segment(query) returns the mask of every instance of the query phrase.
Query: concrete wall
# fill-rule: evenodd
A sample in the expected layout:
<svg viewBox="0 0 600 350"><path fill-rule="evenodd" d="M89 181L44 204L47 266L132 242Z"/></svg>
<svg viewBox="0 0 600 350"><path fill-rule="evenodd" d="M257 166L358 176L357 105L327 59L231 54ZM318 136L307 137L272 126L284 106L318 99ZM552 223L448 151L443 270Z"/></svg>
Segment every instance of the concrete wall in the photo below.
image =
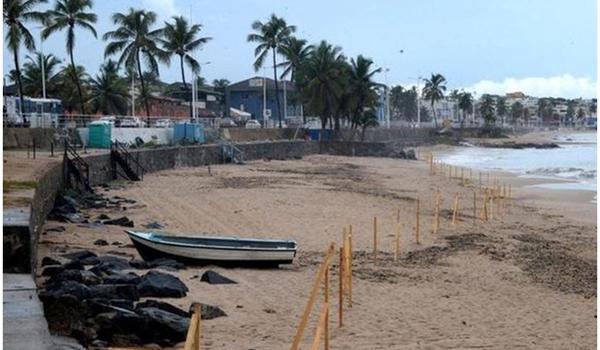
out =
<svg viewBox="0 0 600 350"><path fill-rule="evenodd" d="M171 144L173 139L174 129L172 128L123 128L113 127L111 133L111 141L117 141L129 144L135 143L135 137L140 137L145 142L149 142L153 140L158 144L165 145ZM89 128L77 128L82 143L87 146L89 137Z"/></svg>
<svg viewBox="0 0 600 350"><path fill-rule="evenodd" d="M51 142L56 142L57 133L61 129L39 128L3 128L3 149L25 149L29 147L33 144L33 140L35 139L36 147L42 149L49 149ZM74 143L79 143L79 136L77 132L68 130L67 133Z"/></svg>
<svg viewBox="0 0 600 350"><path fill-rule="evenodd" d="M288 140L293 138L296 133L296 128L264 128L256 129L234 128L230 128L226 129L221 129L221 136L234 142L264 141L265 140ZM297 139L303 136L303 131L298 131Z"/></svg>

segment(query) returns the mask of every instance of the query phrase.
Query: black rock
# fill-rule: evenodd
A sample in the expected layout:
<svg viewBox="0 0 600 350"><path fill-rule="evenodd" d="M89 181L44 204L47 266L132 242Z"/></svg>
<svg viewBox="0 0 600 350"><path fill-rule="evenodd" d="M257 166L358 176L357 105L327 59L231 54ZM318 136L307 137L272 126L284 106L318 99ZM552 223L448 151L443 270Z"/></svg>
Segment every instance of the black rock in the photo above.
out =
<svg viewBox="0 0 600 350"><path fill-rule="evenodd" d="M57 226L55 227L49 228L44 231L48 232L63 232L67 229L63 226Z"/></svg>
<svg viewBox="0 0 600 350"><path fill-rule="evenodd" d="M211 270L207 270L209 271L204 272L201 277L201 281L206 282L210 284L236 284L238 283L234 281L224 276L223 276L216 272Z"/></svg>
<svg viewBox="0 0 600 350"><path fill-rule="evenodd" d="M96 330L99 339L107 340L114 346L129 346L142 344L142 341L138 338L138 334L144 334L147 330L145 318L136 313L123 309L113 309L110 311L98 314L93 318L93 326ZM125 342L117 340L113 337L117 334L123 335L128 334L133 336L132 340Z"/></svg>
<svg viewBox="0 0 600 350"><path fill-rule="evenodd" d="M411 149L406 152L406 158L412 160L416 160L416 156L415 151Z"/></svg>
<svg viewBox="0 0 600 350"><path fill-rule="evenodd" d="M134 311L134 303L132 300L120 299L112 299L92 298L85 301L88 311L89 315L96 315L102 313L117 311Z"/></svg>
<svg viewBox="0 0 600 350"><path fill-rule="evenodd" d="M132 259L134 260L129 261L130 266L136 269L148 269L149 267L148 265L145 261L137 259Z"/></svg>
<svg viewBox="0 0 600 350"><path fill-rule="evenodd" d="M161 223L157 221L153 221L142 225L144 227L148 229L160 229L164 228L164 225Z"/></svg>
<svg viewBox="0 0 600 350"><path fill-rule="evenodd" d="M119 241L115 241L111 243L112 245L119 246L123 244L123 243Z"/></svg>
<svg viewBox="0 0 600 350"><path fill-rule="evenodd" d="M161 268L165 267L170 268L177 270L181 269L185 269L185 265L172 259L166 258L159 258L148 263L148 265L152 268Z"/></svg>
<svg viewBox="0 0 600 350"><path fill-rule="evenodd" d="M41 262L41 265L42 267L52 265L60 265L61 263L57 260L54 259L50 257L44 257Z"/></svg>
<svg viewBox="0 0 600 350"><path fill-rule="evenodd" d="M134 222L126 217L120 217L120 218L109 220L104 221L104 224L109 225L113 225L129 227L134 227Z"/></svg>
<svg viewBox="0 0 600 350"><path fill-rule="evenodd" d="M82 263L78 260L74 260L62 265L62 267L66 270L84 270L84 267Z"/></svg>
<svg viewBox="0 0 600 350"><path fill-rule="evenodd" d="M156 308L172 313L176 314L182 317L190 317L191 313L183 310L179 308L168 303L159 301L152 299L148 299L142 302L138 302L135 307L135 311L140 311L138 309L151 307Z"/></svg>
<svg viewBox="0 0 600 350"><path fill-rule="evenodd" d="M44 268L42 272L42 276L53 276L63 271L64 271L64 267L55 265L51 265L53 266L48 266Z"/></svg>
<svg viewBox="0 0 600 350"><path fill-rule="evenodd" d="M184 297L188 289L180 279L174 276L156 271L150 271L142 277L142 281L137 286L140 296L147 297L172 297L177 298Z"/></svg>
<svg viewBox="0 0 600 350"><path fill-rule="evenodd" d="M94 253L88 250L80 250L82 251L70 252L72 253L63 254L62 256L72 260L80 260L89 257L94 257L98 256Z"/></svg>
<svg viewBox="0 0 600 350"><path fill-rule="evenodd" d="M101 283L101 279L90 271L80 270L67 269L60 272L51 277L48 282L50 284L66 281L73 281L81 283L87 285L93 285Z"/></svg>
<svg viewBox="0 0 600 350"><path fill-rule="evenodd" d="M98 220L108 220L111 218L107 215L105 214L101 214L95 219Z"/></svg>
<svg viewBox="0 0 600 350"><path fill-rule="evenodd" d="M136 274L132 272L125 273L120 271L116 271L112 270L103 280L103 284L131 284L136 285L141 282L141 278Z"/></svg>
<svg viewBox="0 0 600 350"><path fill-rule="evenodd" d="M74 335L83 328L88 313L85 304L79 299L72 295L56 293L53 294L42 291L39 298L43 301L44 315L48 323L49 329L52 334Z"/></svg>
<svg viewBox="0 0 600 350"><path fill-rule="evenodd" d="M171 346L177 343L185 340L189 324L189 318L168 312L162 309L151 307L146 307L138 309L137 314L145 318L146 322L146 334L152 337L150 338L143 339L155 342L162 346Z"/></svg>
<svg viewBox="0 0 600 350"><path fill-rule="evenodd" d="M78 282L67 280L63 281L49 285L46 289L39 294L41 300L55 298L65 295L70 295L78 300L82 300L87 298L91 296L90 291L90 287Z"/></svg>
<svg viewBox="0 0 600 350"><path fill-rule="evenodd" d="M201 307L201 319L206 320L208 320L220 317L226 317L227 315L223 310L216 306L206 304L202 304Z"/></svg>
<svg viewBox="0 0 600 350"><path fill-rule="evenodd" d="M130 265L128 261L122 258L117 257L108 255L102 256L97 258L100 262L89 270L99 276L103 276L108 274L114 270L122 270L130 268Z"/></svg>
<svg viewBox="0 0 600 350"><path fill-rule="evenodd" d="M83 266L96 265L99 264L101 262L99 258L97 257L87 257L80 260L79 260Z"/></svg>
<svg viewBox="0 0 600 350"><path fill-rule="evenodd" d="M111 299L120 299L131 300L135 301L139 300L139 294L137 290L135 285L127 284L104 284L100 285L91 286L90 289L91 296L98 298Z"/></svg>
<svg viewBox="0 0 600 350"><path fill-rule="evenodd" d="M92 244L100 246L106 246L110 244L105 240L103 239L99 239L93 242L95 243Z"/></svg>

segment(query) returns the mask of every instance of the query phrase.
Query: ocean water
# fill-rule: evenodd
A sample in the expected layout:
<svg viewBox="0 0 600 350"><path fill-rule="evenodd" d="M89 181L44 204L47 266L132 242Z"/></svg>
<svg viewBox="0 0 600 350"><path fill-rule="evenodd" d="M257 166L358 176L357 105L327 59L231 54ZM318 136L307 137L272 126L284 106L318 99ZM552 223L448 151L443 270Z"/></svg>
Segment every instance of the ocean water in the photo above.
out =
<svg viewBox="0 0 600 350"><path fill-rule="evenodd" d="M561 148L551 149L504 149L473 147L458 147L455 152L441 156L440 159L447 164L462 166L484 171L504 171L511 172L523 177L544 179L545 183L532 186L561 190L579 190L596 191L596 171L597 167L596 160L596 133L582 133L580 134L563 134L554 136L554 142L559 144ZM556 179L555 183L546 181Z"/></svg>

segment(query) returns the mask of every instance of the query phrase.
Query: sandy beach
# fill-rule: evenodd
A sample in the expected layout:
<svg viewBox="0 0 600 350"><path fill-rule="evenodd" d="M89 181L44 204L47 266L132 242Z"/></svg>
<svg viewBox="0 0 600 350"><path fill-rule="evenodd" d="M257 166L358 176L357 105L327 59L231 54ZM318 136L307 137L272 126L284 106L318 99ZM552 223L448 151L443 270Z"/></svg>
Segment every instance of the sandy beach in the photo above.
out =
<svg viewBox="0 0 600 350"><path fill-rule="evenodd" d="M253 161L243 165L223 165L197 168L181 168L146 175L143 182L116 185L101 193L107 196L120 196L137 201L125 212L89 211L91 218L103 213L113 217L126 214L140 230L143 224L156 220L166 225L164 231L175 234L198 233L252 237L292 238L298 241L299 249L294 264L271 270L207 267L193 267L174 273L191 289L186 298L165 300L185 309L194 301L217 305L229 315L202 323L206 349L284 349L290 346L323 253L330 242L341 243L342 226L352 224L354 232L354 308L345 310L344 328L336 327L337 311L332 313L331 349L456 349L475 348L512 349L590 349L596 347L596 204L590 202L583 191L553 191L525 187L530 179L518 178L511 174L493 174L502 182L512 184L514 199L508 209L488 223L472 217L473 190L479 187L476 179L462 183L439 174L430 176L426 162L380 158L357 158L316 155L299 160L279 161ZM96 246L92 243L99 238L112 242L130 243L121 226L86 227L49 221L46 227L65 225L66 232L48 232L40 238L39 258L82 248L139 258L134 248L122 245ZM194 277L211 268L236 281L237 285L209 285ZM441 190L443 215L440 233L432 234L434 191ZM401 223L401 257L398 263L393 262L393 232L398 209ZM378 216L380 224L378 265L373 264L373 216ZM421 244L416 244L414 235L416 198L421 200ZM450 223L450 209L456 193L460 196L461 211L456 226ZM312 334L316 315L311 322L307 334ZM333 286L337 289L337 274L333 272ZM333 297L333 307L337 310L337 297Z"/></svg>

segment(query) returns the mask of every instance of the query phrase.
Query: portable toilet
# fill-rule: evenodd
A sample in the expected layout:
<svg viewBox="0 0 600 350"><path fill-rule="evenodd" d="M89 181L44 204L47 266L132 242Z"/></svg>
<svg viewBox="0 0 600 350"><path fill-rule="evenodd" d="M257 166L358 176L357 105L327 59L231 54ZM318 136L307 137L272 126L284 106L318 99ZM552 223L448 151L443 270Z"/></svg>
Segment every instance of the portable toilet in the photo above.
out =
<svg viewBox="0 0 600 350"><path fill-rule="evenodd" d="M173 143L204 143L205 141L203 124L197 123L179 123L174 125L174 130Z"/></svg>
<svg viewBox="0 0 600 350"><path fill-rule="evenodd" d="M108 122L104 121L94 121L88 125L89 132L88 141L88 147L93 148L111 148L111 134L112 124Z"/></svg>

